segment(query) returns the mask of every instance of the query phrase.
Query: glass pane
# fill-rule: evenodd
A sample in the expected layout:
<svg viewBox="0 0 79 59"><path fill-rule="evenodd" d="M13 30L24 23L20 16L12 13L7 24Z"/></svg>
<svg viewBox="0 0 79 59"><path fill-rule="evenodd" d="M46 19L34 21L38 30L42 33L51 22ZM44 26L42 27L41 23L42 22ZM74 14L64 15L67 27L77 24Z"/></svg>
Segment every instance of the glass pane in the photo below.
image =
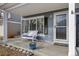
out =
<svg viewBox="0 0 79 59"><path fill-rule="evenodd" d="M30 30L36 30L36 19L32 19L31 21L30 19Z"/></svg>
<svg viewBox="0 0 79 59"><path fill-rule="evenodd" d="M38 33L43 33L43 29L44 25L43 27L44 22L43 18L38 18L37 21L37 27Z"/></svg>
<svg viewBox="0 0 79 59"><path fill-rule="evenodd" d="M22 33L26 32L24 31L25 29L25 24L24 26L25 21L23 19L22 22Z"/></svg>
<svg viewBox="0 0 79 59"><path fill-rule="evenodd" d="M66 26L66 14L62 14L60 15L56 15L56 26Z"/></svg>
<svg viewBox="0 0 79 59"><path fill-rule="evenodd" d="M76 46L79 47L79 15L76 15Z"/></svg>
<svg viewBox="0 0 79 59"><path fill-rule="evenodd" d="M26 20L25 23L25 33L27 33L29 29L29 20Z"/></svg>
<svg viewBox="0 0 79 59"><path fill-rule="evenodd" d="M45 17L44 22L44 34L47 35L48 33L48 17Z"/></svg>
<svg viewBox="0 0 79 59"><path fill-rule="evenodd" d="M66 39L66 27L57 27L56 30L56 39Z"/></svg>

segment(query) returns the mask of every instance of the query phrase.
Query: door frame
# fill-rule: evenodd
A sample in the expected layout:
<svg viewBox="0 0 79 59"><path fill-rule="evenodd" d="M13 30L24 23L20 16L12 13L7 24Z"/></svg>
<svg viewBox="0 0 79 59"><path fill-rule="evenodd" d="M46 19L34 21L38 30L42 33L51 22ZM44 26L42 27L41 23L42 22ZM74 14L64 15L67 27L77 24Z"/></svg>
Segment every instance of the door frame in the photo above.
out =
<svg viewBox="0 0 79 59"><path fill-rule="evenodd" d="M61 43L68 44L68 24L69 24L68 20L66 20L66 40L58 39L56 39L56 15L66 14L67 15L66 19L68 19L69 19L68 15L68 11L63 11L59 12L55 12L54 14L54 18L53 27L54 33L53 31L54 35L54 43Z"/></svg>

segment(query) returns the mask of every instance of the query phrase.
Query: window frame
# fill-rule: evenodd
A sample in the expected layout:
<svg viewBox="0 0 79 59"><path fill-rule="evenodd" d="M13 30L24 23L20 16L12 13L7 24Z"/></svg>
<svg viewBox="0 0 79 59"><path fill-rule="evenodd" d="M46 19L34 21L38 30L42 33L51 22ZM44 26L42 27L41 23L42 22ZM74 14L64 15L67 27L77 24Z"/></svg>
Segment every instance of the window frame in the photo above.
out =
<svg viewBox="0 0 79 59"><path fill-rule="evenodd" d="M28 31L30 31L30 20L34 19L33 20L35 19L36 21L36 32L37 30L37 21L40 17L41 18L43 19L43 33L41 33L45 35L44 32L44 28L45 30L44 26L44 16L43 15L41 16L34 17L26 18L21 18L21 26L22 26L22 21L25 20L23 21L28 20L29 20L29 27ZM21 35L23 32L22 28L24 27L21 27L21 33L22 31ZM25 24L25 23L24 22L24 24ZM24 30L25 32L25 29Z"/></svg>
<svg viewBox="0 0 79 59"><path fill-rule="evenodd" d="M54 22L52 23L54 23L53 27L54 33L53 31L54 35L53 38L54 36L54 44L55 42L68 44L68 35L69 29L68 31L69 27L68 29L69 25L68 19L69 19L68 15L68 11L63 11L59 12L55 12L54 15ZM60 40L56 39L56 31L55 27L64 27L62 28L66 27L66 34L67 32L66 36L66 40ZM67 15L66 18L66 26L56 26L56 15L61 15L62 14L66 14Z"/></svg>

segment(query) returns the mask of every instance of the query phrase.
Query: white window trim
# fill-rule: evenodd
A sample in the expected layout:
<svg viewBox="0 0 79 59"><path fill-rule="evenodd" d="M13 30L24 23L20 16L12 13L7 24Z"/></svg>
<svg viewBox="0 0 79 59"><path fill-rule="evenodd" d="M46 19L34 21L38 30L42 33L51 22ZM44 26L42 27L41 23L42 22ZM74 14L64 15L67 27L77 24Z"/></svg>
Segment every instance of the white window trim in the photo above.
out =
<svg viewBox="0 0 79 59"><path fill-rule="evenodd" d="M28 29L28 32L30 30L30 20L32 20L32 19L36 19L36 30L37 30L37 20L38 18L43 18L43 21L44 21L44 16L36 16L37 17L23 18L21 19L21 26L22 26L22 22L24 20L25 21L25 20L29 20L29 29ZM44 34L44 24L43 24L43 34ZM22 29L22 27L21 27L21 31L23 31ZM23 33L21 32L21 34ZM25 32L25 29L24 32ZM25 23L25 22L24 22ZM24 25L25 25L25 24Z"/></svg>
<svg viewBox="0 0 79 59"><path fill-rule="evenodd" d="M56 40L56 28L55 30L56 24L56 15L65 14L68 16L66 18L68 19L69 18L68 15L68 11L62 11L60 12L55 12L54 15L54 22L52 23L54 23L53 27L54 33L53 31L54 35L53 38L54 36L54 42L53 40L54 43L58 42L59 43L63 43L68 44L68 26L68 20L66 20L66 24L67 24L66 26L56 26L59 27L66 27L66 34L67 32L66 37L67 39L65 40Z"/></svg>

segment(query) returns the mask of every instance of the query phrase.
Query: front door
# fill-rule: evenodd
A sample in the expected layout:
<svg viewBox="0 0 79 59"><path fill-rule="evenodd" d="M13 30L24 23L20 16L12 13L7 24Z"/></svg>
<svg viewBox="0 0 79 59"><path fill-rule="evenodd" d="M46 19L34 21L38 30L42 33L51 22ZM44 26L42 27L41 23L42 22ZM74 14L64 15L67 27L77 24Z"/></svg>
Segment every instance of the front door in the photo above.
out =
<svg viewBox="0 0 79 59"><path fill-rule="evenodd" d="M66 12L58 12L54 14L54 42L63 43L68 43L67 34L68 30L67 32L67 28L68 22L67 23L68 17L68 13Z"/></svg>
<svg viewBox="0 0 79 59"><path fill-rule="evenodd" d="M79 15L76 15L76 46L79 47Z"/></svg>

